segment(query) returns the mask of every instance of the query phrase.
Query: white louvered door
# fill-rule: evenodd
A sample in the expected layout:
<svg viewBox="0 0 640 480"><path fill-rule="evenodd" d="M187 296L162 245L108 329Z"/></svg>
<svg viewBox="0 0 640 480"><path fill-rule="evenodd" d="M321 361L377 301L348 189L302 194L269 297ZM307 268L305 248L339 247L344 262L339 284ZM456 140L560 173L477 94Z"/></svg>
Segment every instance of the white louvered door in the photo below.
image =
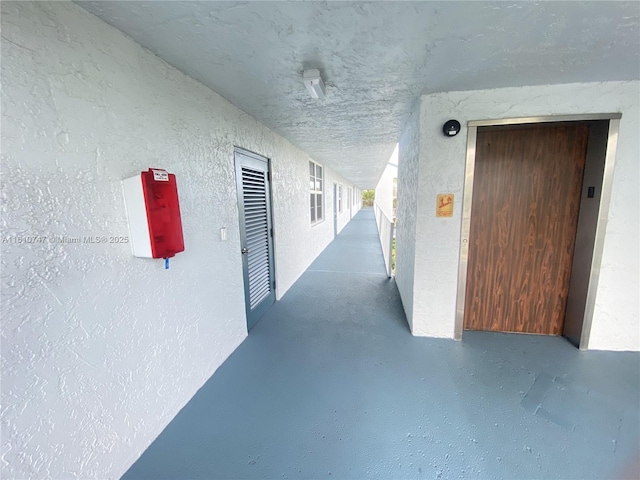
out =
<svg viewBox="0 0 640 480"><path fill-rule="evenodd" d="M235 152L236 175L239 205L241 242L241 253L243 260L245 295L248 329L252 328L259 319L275 301L275 283L273 263L273 234L271 218L269 167L267 159L237 148Z"/></svg>

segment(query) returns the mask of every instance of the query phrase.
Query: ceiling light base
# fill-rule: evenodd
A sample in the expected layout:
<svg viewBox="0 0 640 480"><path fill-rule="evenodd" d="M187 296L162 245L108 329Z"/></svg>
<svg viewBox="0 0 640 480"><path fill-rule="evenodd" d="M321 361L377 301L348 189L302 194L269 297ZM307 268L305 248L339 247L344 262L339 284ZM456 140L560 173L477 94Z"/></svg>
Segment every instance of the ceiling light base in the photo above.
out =
<svg viewBox="0 0 640 480"><path fill-rule="evenodd" d="M315 69L312 69L303 71L303 81L312 98L319 99L324 98L326 94L325 84L320 75L319 70Z"/></svg>

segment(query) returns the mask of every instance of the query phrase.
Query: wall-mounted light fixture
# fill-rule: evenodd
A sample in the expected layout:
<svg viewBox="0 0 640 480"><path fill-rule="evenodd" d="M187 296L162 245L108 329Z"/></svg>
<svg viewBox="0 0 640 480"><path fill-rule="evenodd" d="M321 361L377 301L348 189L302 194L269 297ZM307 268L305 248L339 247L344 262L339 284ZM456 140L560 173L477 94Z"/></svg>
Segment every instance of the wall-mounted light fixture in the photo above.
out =
<svg viewBox="0 0 640 480"><path fill-rule="evenodd" d="M461 128L461 127L460 123L456 120L453 119L448 121L443 125L443 132L445 136L450 137L454 136L458 134Z"/></svg>
<svg viewBox="0 0 640 480"><path fill-rule="evenodd" d="M314 98L324 98L326 94L325 85L320 75L320 71L317 69L311 69L303 71L303 80L306 87L310 94Z"/></svg>

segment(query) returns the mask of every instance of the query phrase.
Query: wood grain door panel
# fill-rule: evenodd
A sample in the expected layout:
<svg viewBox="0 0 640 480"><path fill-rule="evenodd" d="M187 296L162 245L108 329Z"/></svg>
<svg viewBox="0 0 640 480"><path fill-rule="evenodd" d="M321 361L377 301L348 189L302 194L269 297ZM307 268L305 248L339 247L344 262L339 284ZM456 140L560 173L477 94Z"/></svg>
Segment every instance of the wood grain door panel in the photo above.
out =
<svg viewBox="0 0 640 480"><path fill-rule="evenodd" d="M478 129L472 206L464 325L466 329L558 335L562 333L575 239L588 135L588 125L575 123L551 125Z"/></svg>

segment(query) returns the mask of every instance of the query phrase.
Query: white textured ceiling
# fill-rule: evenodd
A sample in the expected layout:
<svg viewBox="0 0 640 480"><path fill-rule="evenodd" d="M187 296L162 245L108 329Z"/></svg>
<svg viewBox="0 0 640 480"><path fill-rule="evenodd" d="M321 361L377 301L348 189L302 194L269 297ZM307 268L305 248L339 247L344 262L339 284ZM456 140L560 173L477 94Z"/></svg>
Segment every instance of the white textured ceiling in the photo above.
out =
<svg viewBox="0 0 640 480"><path fill-rule="evenodd" d="M421 93L558 83L637 79L640 75L640 4L636 2L328 2L324 1L284 2L77 1L79 5L125 33L185 73L208 86L252 116L361 187L373 188L385 167L413 103ZM328 86L325 100L312 100L302 84L302 70L319 67Z"/></svg>

